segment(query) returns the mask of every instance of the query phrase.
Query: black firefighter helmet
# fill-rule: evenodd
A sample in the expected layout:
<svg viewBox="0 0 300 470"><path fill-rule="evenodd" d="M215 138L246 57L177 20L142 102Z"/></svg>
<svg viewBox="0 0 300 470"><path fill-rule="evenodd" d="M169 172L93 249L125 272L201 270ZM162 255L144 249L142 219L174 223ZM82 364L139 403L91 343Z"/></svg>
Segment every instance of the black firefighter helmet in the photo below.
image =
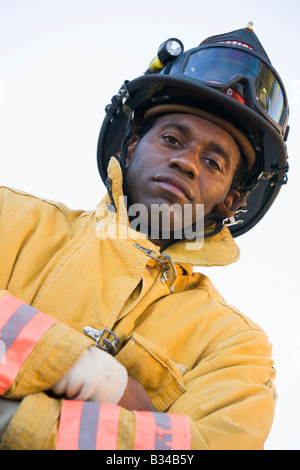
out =
<svg viewBox="0 0 300 470"><path fill-rule="evenodd" d="M246 28L208 38L197 47L184 52L182 43L174 38L169 39L160 46L157 57L153 60L145 74L135 79L125 82L106 108L106 115L101 127L98 142L97 155L99 172L104 182L107 178L107 167L111 156L126 152L126 143L133 128L138 127L151 115L183 109L198 109L201 115L219 124L228 130L234 130L233 135L237 140L251 167L240 188L242 202L233 216L224 220L234 237L241 235L253 227L265 215L277 196L282 185L286 183L288 170L286 142L289 128L288 123L288 101L282 81L271 62L249 23Z"/></svg>

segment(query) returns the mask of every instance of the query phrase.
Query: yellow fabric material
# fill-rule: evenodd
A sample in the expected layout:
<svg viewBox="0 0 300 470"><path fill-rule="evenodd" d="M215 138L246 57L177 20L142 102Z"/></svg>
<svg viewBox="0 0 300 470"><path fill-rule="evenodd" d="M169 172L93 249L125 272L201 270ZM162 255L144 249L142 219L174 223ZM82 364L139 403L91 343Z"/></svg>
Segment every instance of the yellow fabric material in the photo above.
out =
<svg viewBox="0 0 300 470"><path fill-rule="evenodd" d="M162 269L158 262L136 247L135 243L158 252L158 247L129 228L122 196L121 168L113 158L108 171L113 181L113 196L118 210L116 214L107 207L109 200L106 196L94 212L72 211L63 205L39 199L22 192L5 188L0 189L0 293L8 292L58 320L39 343L22 368L16 381L5 396L12 399L25 397L10 424L2 444L3 448L55 448L61 401L48 397L44 392L63 376L92 341L83 334L83 328L88 325L94 328L114 330L120 340L120 350L116 357L126 368L129 374L143 385L158 411L189 415L192 432L192 449L262 449L272 424L276 395L272 381L274 374L271 347L265 334L258 326L224 301L206 276L193 272L193 265L225 265L237 260L240 252L226 227L215 237L206 240L201 251L185 250L183 242L175 244L165 251L176 261L177 277L174 283L175 292L171 294L168 282L161 282ZM133 413L121 409L118 440L118 449L130 449L134 446L135 421ZM113 239L105 236L115 230L124 237Z"/></svg>
<svg viewBox="0 0 300 470"><path fill-rule="evenodd" d="M56 445L56 437L61 405L61 400L53 399L42 393L37 393L33 395L29 395L23 399L22 404L18 409L9 427L9 433L6 433L1 444L1 450L44 450L55 449Z"/></svg>

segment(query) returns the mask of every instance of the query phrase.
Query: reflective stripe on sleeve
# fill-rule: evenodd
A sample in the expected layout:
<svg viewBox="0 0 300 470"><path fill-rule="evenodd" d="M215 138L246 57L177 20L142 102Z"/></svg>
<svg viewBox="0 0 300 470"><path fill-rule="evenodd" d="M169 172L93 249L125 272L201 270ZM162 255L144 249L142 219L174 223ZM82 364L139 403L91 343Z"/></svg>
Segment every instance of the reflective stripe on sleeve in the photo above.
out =
<svg viewBox="0 0 300 470"><path fill-rule="evenodd" d="M83 402L79 401L68 401L64 400L62 405L59 425L57 439L57 450L78 450L78 440L80 432L81 414L82 412Z"/></svg>
<svg viewBox="0 0 300 470"><path fill-rule="evenodd" d="M4 347L4 355L0 367L0 395L2 395L8 390L15 380L22 366L28 357L47 330L58 321L46 315L35 308L23 302L19 299L10 294L0 298L0 339Z"/></svg>
<svg viewBox="0 0 300 470"><path fill-rule="evenodd" d="M153 412L137 411L134 413L136 417L136 426L134 450L189 450L191 445L191 433L189 420L187 416L181 415Z"/></svg>
<svg viewBox="0 0 300 470"><path fill-rule="evenodd" d="M119 421L120 407L112 404L64 400L62 406L57 441L57 450L117 450L117 444Z"/></svg>

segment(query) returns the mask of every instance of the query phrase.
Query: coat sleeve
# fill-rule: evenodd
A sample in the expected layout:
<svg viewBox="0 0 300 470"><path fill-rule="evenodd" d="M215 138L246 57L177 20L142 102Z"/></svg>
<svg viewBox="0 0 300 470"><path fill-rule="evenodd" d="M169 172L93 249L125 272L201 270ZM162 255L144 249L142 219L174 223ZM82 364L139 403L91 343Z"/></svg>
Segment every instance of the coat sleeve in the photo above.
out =
<svg viewBox="0 0 300 470"><path fill-rule="evenodd" d="M153 412L132 412L113 404L54 399L43 392L29 395L22 400L17 408L14 408L15 413L8 426L0 444L0 450L170 450L189 450L191 443L191 430L189 418L183 415L176 415Z"/></svg>
<svg viewBox="0 0 300 470"><path fill-rule="evenodd" d="M63 377L78 359L85 349L91 345L92 341L80 333L29 305L6 291L0 291L0 342L1 346L0 369L0 395L6 398L18 400L30 394L47 390Z"/></svg>

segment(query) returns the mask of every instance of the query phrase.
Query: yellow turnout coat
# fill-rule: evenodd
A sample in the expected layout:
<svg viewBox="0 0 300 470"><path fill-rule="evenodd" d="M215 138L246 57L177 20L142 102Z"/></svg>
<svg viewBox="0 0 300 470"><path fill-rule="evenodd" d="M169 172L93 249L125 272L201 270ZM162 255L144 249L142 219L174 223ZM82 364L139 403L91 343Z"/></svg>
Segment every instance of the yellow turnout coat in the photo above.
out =
<svg viewBox="0 0 300 470"><path fill-rule="evenodd" d="M164 277L158 247L128 227L123 204L121 170L116 160L112 158L109 170L117 213L108 210L109 197L105 197L94 212L73 211L63 205L40 199L13 189L0 189L0 341L6 346L4 359L0 365L0 396L22 401L9 425L1 445L3 449L223 449L262 449L272 424L276 395L272 381L274 374L271 347L265 334L260 327L224 301L206 276L193 271L193 266L225 265L238 260L239 251L227 227L213 237L207 238L201 250L186 249L183 240L172 245L163 254L171 257L176 267L177 277L170 280ZM116 359L126 367L129 374L144 386L158 412L131 412L116 405L72 401L55 397L47 392L73 365L86 348L96 342L82 331L87 326L103 331L109 341L115 339L107 330L114 332L118 339ZM109 237L116 226L118 235L124 230L127 236Z"/></svg>

